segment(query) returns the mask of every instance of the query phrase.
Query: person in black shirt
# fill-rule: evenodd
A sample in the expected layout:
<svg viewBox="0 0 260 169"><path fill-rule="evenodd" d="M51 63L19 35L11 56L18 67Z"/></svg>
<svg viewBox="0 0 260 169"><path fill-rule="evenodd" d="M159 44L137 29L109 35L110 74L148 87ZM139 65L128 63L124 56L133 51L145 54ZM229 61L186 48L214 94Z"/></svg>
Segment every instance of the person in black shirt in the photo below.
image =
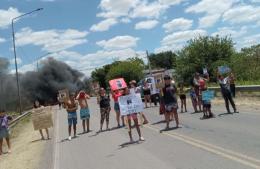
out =
<svg viewBox="0 0 260 169"><path fill-rule="evenodd" d="M109 130L109 117L111 109L110 104L110 98L107 94L106 96L106 92L104 88L101 88L100 91L98 99L98 103L100 106L101 119L100 122L100 131L102 131L103 124L106 119L106 129Z"/></svg>
<svg viewBox="0 0 260 169"><path fill-rule="evenodd" d="M169 123L171 115L175 115L174 116L176 122L176 126L178 129L179 125L179 120L177 112L178 106L178 104L176 94L177 91L176 86L172 85L171 82L171 77L167 75L165 75L164 79L165 83L165 87L163 89L163 99L165 106L166 128L167 131L169 128Z"/></svg>

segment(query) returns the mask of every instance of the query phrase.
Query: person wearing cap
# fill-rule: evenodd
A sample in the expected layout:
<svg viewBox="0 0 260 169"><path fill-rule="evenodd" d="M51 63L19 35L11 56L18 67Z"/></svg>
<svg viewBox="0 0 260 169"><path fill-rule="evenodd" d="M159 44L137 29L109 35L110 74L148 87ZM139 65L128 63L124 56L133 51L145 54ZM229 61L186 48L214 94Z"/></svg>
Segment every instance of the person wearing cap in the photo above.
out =
<svg viewBox="0 0 260 169"><path fill-rule="evenodd" d="M177 90L176 86L172 85L171 82L171 77L169 75L165 75L164 78L165 85L162 91L163 95L163 99L165 106L165 112L166 124L166 128L164 129L168 130L169 128L169 124L171 115L173 115L176 122L176 126L178 129L179 125L179 120L177 112L178 107L177 96L176 97Z"/></svg>
<svg viewBox="0 0 260 169"><path fill-rule="evenodd" d="M82 90L83 91L80 91L76 98L76 101L77 99L80 106L80 117L82 121L83 132L89 132L90 130L90 112L88 106L87 99L90 99L90 96L87 94ZM86 130L86 125L87 127L87 131Z"/></svg>
<svg viewBox="0 0 260 169"><path fill-rule="evenodd" d="M71 93L68 100L66 100L65 105L66 111L67 109L68 117L68 133L69 135L68 140L70 141L72 139L71 134L71 129L73 124L74 137L77 137L76 133L77 119L77 112L78 106L75 100L74 95L75 94Z"/></svg>
<svg viewBox="0 0 260 169"><path fill-rule="evenodd" d="M138 87L137 86L137 82L134 80L133 79L130 83L130 91L134 94L140 94L141 93L141 89ZM143 119L143 124L148 124L149 123L146 117L143 112L140 112L141 115Z"/></svg>

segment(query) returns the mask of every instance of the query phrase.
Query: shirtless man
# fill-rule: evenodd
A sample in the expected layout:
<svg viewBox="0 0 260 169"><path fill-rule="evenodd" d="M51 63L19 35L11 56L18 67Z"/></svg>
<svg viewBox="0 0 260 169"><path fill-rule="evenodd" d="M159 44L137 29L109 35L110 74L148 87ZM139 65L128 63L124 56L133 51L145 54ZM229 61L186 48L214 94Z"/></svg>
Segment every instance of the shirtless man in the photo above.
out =
<svg viewBox="0 0 260 169"><path fill-rule="evenodd" d="M90 99L90 96L83 91L80 91L76 98L76 100L78 100L80 107L80 117L82 121L83 131L85 133L90 131L90 120L89 122L90 116L90 112L88 106L87 99ZM86 130L86 125L87 126L87 132Z"/></svg>

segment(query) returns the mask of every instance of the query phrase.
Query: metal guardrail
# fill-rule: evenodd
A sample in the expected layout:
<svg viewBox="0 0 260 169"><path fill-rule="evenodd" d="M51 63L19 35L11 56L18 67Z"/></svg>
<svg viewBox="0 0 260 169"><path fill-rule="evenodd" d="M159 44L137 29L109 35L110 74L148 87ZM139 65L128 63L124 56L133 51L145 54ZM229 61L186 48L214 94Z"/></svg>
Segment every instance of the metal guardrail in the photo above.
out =
<svg viewBox="0 0 260 169"><path fill-rule="evenodd" d="M9 123L9 127L11 128L15 126L19 121L31 114L31 111L28 111L24 113L13 120Z"/></svg>
<svg viewBox="0 0 260 169"><path fill-rule="evenodd" d="M260 85L245 85L243 86L239 85L241 86L236 86L236 91L240 92L239 91L245 92L250 91L260 91ZM220 87L209 87L209 89L217 91L220 91Z"/></svg>

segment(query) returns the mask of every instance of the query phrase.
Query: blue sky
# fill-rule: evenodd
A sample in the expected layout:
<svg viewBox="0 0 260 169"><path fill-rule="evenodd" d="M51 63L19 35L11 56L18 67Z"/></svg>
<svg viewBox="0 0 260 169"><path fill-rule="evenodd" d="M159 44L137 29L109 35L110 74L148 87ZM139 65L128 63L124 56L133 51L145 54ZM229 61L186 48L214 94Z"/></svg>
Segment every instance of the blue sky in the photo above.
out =
<svg viewBox="0 0 260 169"><path fill-rule="evenodd" d="M51 53L40 59L42 61L48 57L52 57L65 62L74 68L80 70L88 76L93 69L116 60L123 60L130 57L136 56L145 59L145 50L152 52L159 52L169 50L176 51L182 48L188 40L200 35L210 35L231 36L236 44L237 51L243 47L251 46L260 42L260 0L0 0L0 57L6 57L11 61L10 71L14 70L11 31L10 23L12 18L41 7L45 9L38 12L22 18L15 23L15 27L17 43L17 52L19 64L19 71L24 72L36 69L36 59L48 53Z"/></svg>

